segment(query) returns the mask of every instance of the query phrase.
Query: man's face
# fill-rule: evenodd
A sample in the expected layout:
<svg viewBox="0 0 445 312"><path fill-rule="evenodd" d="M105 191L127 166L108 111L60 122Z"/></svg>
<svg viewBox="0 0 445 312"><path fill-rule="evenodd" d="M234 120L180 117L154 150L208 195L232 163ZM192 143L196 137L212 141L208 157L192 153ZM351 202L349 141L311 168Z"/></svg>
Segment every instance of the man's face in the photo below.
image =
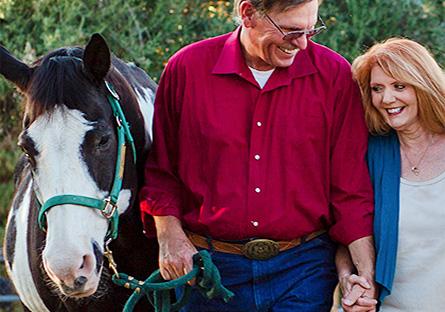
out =
<svg viewBox="0 0 445 312"><path fill-rule="evenodd" d="M289 67L293 62L295 57L299 50L304 50L307 46L307 40L306 36L302 36L296 39L288 40L283 40L283 35L277 27L267 18L262 14L255 12L252 16L252 25L245 28L246 34L246 41L242 41L245 52L246 60L248 65L258 70L268 70L277 67ZM308 30L314 28L317 21L318 13L318 1L313 0L280 12L274 9L267 14L283 32L299 30Z"/></svg>

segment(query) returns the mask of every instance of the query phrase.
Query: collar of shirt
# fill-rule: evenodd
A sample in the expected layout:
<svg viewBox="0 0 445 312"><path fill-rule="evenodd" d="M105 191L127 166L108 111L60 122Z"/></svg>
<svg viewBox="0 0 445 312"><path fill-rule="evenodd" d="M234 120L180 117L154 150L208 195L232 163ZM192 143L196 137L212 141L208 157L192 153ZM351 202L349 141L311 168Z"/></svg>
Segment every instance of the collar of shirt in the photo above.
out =
<svg viewBox="0 0 445 312"><path fill-rule="evenodd" d="M235 74L249 82L259 87L245 61L241 45L239 38L241 30L241 26L239 26L227 39L211 74ZM286 68L276 68L269 81L262 91L272 90L282 86L289 85L293 79L302 77L319 72L310 58L309 51L315 43L308 41L308 46L304 51L299 51L292 65Z"/></svg>

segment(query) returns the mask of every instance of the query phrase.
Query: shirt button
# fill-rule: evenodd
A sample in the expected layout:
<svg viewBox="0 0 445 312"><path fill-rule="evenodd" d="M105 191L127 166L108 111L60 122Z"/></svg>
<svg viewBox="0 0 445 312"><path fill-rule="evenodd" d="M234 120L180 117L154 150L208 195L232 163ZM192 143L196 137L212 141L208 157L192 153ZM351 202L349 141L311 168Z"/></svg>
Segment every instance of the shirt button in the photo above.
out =
<svg viewBox="0 0 445 312"><path fill-rule="evenodd" d="M263 126L262 125L262 124L259 120L257 123L258 128L259 127Z"/></svg>
<svg viewBox="0 0 445 312"><path fill-rule="evenodd" d="M262 192L261 191L261 189L257 187L256 189L255 187L255 192L258 193Z"/></svg>
<svg viewBox="0 0 445 312"><path fill-rule="evenodd" d="M258 154L254 156L255 160L260 160L261 156L260 158L260 154L259 156Z"/></svg>
<svg viewBox="0 0 445 312"><path fill-rule="evenodd" d="M260 222L255 221L251 221L251 222L254 227L258 227L259 223Z"/></svg>

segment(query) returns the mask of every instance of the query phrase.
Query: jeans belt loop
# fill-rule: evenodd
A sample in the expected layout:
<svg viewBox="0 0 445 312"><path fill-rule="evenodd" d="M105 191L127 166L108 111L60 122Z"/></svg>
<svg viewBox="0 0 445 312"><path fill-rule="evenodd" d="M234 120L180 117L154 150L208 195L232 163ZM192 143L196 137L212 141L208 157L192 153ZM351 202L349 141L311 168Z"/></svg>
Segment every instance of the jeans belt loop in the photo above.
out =
<svg viewBox="0 0 445 312"><path fill-rule="evenodd" d="M207 236L206 239L207 245L208 243L208 248L206 249L208 249L212 252L216 251L215 250L214 246L213 246L211 237L209 236Z"/></svg>

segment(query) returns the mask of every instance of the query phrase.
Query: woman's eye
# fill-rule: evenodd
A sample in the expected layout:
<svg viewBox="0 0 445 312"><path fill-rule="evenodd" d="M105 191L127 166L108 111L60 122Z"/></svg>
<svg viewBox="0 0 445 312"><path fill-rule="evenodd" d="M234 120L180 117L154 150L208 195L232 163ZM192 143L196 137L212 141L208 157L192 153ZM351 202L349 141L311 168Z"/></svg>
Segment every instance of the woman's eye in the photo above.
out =
<svg viewBox="0 0 445 312"><path fill-rule="evenodd" d="M401 84L396 84L394 85L397 90L401 90L405 89L405 85Z"/></svg>
<svg viewBox="0 0 445 312"><path fill-rule="evenodd" d="M383 89L379 86L373 86L372 85L371 90L375 92L379 92Z"/></svg>

